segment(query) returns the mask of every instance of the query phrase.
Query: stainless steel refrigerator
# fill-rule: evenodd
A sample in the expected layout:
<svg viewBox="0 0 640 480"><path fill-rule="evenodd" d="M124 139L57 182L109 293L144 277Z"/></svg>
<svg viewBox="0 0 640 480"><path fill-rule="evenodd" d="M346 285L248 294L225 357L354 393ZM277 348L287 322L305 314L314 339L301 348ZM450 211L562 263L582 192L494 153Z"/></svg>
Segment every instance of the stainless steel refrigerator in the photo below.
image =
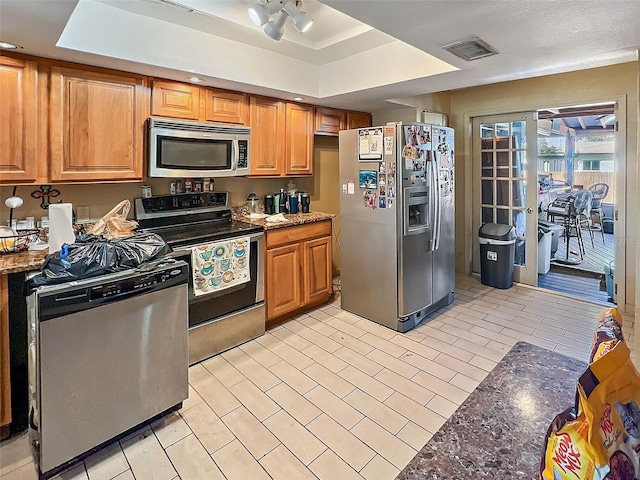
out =
<svg viewBox="0 0 640 480"><path fill-rule="evenodd" d="M343 309L401 332L411 330L430 313L453 302L455 281L454 208L454 131L450 128L426 124L406 123L344 131L339 133L340 189L341 300Z"/></svg>

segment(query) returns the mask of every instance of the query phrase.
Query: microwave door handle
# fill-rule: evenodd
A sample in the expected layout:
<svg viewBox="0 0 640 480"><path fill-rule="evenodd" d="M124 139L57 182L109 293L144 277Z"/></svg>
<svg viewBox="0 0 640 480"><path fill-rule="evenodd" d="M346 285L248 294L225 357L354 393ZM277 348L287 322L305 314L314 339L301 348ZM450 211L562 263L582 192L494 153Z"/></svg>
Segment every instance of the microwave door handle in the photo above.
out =
<svg viewBox="0 0 640 480"><path fill-rule="evenodd" d="M239 149L238 140L237 138L233 140L232 145L232 151L231 166L231 170L234 171L236 170L235 164L239 154Z"/></svg>

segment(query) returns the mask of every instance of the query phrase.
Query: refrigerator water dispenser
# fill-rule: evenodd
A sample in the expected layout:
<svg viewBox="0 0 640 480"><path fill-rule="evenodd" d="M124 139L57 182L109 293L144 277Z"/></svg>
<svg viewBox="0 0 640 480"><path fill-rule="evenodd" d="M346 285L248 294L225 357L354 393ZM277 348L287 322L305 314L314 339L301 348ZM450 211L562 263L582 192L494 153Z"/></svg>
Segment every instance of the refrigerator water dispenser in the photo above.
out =
<svg viewBox="0 0 640 480"><path fill-rule="evenodd" d="M423 233L428 231L430 222L429 198L428 187L412 187L404 189L404 235L413 235Z"/></svg>

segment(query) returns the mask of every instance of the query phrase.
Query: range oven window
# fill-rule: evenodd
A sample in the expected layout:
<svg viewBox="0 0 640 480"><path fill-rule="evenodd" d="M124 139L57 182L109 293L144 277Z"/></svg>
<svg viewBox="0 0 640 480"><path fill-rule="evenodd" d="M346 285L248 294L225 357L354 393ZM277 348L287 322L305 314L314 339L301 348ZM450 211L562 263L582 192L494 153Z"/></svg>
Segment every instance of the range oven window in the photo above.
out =
<svg viewBox="0 0 640 480"><path fill-rule="evenodd" d="M232 165L233 140L206 138L186 138L157 135L157 167L171 169L208 170L230 170Z"/></svg>
<svg viewBox="0 0 640 480"><path fill-rule="evenodd" d="M221 291L196 297L193 292L193 280L191 275L189 281L189 327L193 327L217 318L230 314L234 312L251 306L256 303L258 268L258 243L255 239L250 242L250 281ZM191 270L191 253L176 257L180 260L183 260L189 264Z"/></svg>

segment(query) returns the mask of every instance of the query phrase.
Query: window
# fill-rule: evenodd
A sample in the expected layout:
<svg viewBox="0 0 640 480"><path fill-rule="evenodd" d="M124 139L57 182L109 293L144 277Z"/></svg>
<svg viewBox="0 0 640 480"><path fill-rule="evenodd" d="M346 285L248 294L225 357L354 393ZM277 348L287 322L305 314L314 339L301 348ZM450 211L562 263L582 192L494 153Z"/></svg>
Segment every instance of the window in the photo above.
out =
<svg viewBox="0 0 640 480"><path fill-rule="evenodd" d="M579 170L588 171L599 171L600 169L600 161L598 160L585 160L579 162Z"/></svg>

